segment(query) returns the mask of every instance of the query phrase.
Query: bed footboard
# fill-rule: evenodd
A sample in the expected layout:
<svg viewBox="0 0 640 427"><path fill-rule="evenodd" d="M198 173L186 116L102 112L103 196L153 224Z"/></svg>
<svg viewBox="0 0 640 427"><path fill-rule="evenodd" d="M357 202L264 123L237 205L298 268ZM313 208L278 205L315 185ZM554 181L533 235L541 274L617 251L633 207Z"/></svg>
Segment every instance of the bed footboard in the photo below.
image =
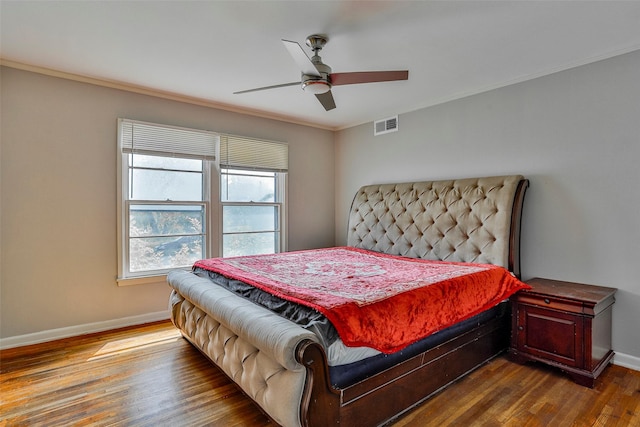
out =
<svg viewBox="0 0 640 427"><path fill-rule="evenodd" d="M184 271L172 271L168 277L168 282L174 289L170 298L169 307L174 325L182 331L183 336L213 362L276 422L284 427L301 426L300 409L307 370L296 359L296 351L301 342L315 342L314 334L285 319L235 295L224 289L211 286L209 281Z"/></svg>

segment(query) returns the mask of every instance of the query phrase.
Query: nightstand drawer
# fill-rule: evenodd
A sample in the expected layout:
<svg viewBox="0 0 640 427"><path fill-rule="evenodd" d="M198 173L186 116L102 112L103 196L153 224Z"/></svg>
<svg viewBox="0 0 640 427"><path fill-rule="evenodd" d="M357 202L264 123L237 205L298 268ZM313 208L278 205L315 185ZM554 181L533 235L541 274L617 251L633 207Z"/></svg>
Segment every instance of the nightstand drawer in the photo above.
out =
<svg viewBox="0 0 640 427"><path fill-rule="evenodd" d="M547 295L523 294L517 298L521 304L528 304L536 306L545 307L543 308L566 312L577 313L583 313L583 304L579 302L575 301L560 299Z"/></svg>

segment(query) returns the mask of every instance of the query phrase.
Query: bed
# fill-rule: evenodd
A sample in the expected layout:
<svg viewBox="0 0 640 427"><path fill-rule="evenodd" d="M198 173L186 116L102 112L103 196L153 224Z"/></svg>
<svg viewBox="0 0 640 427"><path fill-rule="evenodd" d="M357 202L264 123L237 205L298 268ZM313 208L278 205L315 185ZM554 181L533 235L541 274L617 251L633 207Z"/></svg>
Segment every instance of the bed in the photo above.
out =
<svg viewBox="0 0 640 427"><path fill-rule="evenodd" d="M284 427L343 425L375 426L387 423L506 350L510 339L510 315L507 300L465 316L462 320L419 339L412 337L403 345L371 349L356 338L346 346L328 318L334 319L323 307L307 310L311 320L289 319L267 302L254 303L247 293L265 295L264 289L256 289L252 281L218 268L245 266L226 260L204 260L190 272L179 270L169 272L168 283L173 288L169 303L172 321L185 337L245 392L273 420ZM366 257L373 253L389 258L389 262L423 264L427 260L462 263L470 267L483 266L492 271L495 265L510 273L505 281L520 275L520 229L523 201L529 181L519 175L364 186L356 193L350 210L346 248L327 248L327 252ZM290 257L317 257L314 251L286 254ZM274 292L275 304L284 296ZM391 269L401 270L394 263Z"/></svg>

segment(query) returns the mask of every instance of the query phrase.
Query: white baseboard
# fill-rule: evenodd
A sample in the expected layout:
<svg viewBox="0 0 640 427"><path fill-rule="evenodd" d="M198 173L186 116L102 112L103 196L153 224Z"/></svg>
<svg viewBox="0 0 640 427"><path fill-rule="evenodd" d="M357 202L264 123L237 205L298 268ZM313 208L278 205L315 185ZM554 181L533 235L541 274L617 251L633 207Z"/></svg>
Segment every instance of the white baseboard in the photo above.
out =
<svg viewBox="0 0 640 427"><path fill-rule="evenodd" d="M627 354L621 353L616 351L613 360L613 364L635 370L640 371L640 357L632 356Z"/></svg>
<svg viewBox="0 0 640 427"><path fill-rule="evenodd" d="M106 321L49 330L17 336L0 339L0 349L5 349L35 344L65 338L103 331L152 322L169 319L170 317L168 311L157 312Z"/></svg>

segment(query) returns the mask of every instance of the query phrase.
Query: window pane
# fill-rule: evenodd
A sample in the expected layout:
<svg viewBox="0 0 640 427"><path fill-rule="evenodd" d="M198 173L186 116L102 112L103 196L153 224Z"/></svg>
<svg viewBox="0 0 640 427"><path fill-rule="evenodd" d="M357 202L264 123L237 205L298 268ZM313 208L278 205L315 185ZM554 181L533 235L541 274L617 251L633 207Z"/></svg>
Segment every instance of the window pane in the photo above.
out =
<svg viewBox="0 0 640 427"><path fill-rule="evenodd" d="M232 256L275 253L280 251L280 225L281 215L279 199L282 195L278 193L280 173L273 172L232 169L222 168L221 173L220 190L222 205L222 229L223 233L222 250L222 256Z"/></svg>
<svg viewBox="0 0 640 427"><path fill-rule="evenodd" d="M136 200L163 200L186 201L200 201L203 199L202 178L202 173L138 169L132 169L132 185L131 199Z"/></svg>
<svg viewBox="0 0 640 427"><path fill-rule="evenodd" d="M265 172L235 171L231 170L226 173L221 173L221 201L251 202L275 202L275 192L276 184L275 173Z"/></svg>
<svg viewBox="0 0 640 427"><path fill-rule="evenodd" d="M204 229L205 213L204 206L198 205L194 206L162 205L131 205L129 212L129 233L131 237L158 236L193 234L202 234Z"/></svg>
<svg viewBox="0 0 640 427"><path fill-rule="evenodd" d="M134 154L130 154L129 164L133 167L138 167L162 169L182 170L191 171L202 171L202 160L187 159L170 157L153 156Z"/></svg>
<svg viewBox="0 0 640 427"><path fill-rule="evenodd" d="M196 261L204 258L204 240L203 236L184 236L177 238L173 236L171 237L131 238L129 242L130 266L130 272L141 272L155 270L183 267L189 267Z"/></svg>
<svg viewBox="0 0 640 427"><path fill-rule="evenodd" d="M223 206L223 233L251 232L258 231L271 231L278 230L278 206Z"/></svg>
<svg viewBox="0 0 640 427"><path fill-rule="evenodd" d="M280 233L269 232L267 233L233 234L228 234L223 236L223 257L251 255L270 254L277 251L277 238Z"/></svg>

